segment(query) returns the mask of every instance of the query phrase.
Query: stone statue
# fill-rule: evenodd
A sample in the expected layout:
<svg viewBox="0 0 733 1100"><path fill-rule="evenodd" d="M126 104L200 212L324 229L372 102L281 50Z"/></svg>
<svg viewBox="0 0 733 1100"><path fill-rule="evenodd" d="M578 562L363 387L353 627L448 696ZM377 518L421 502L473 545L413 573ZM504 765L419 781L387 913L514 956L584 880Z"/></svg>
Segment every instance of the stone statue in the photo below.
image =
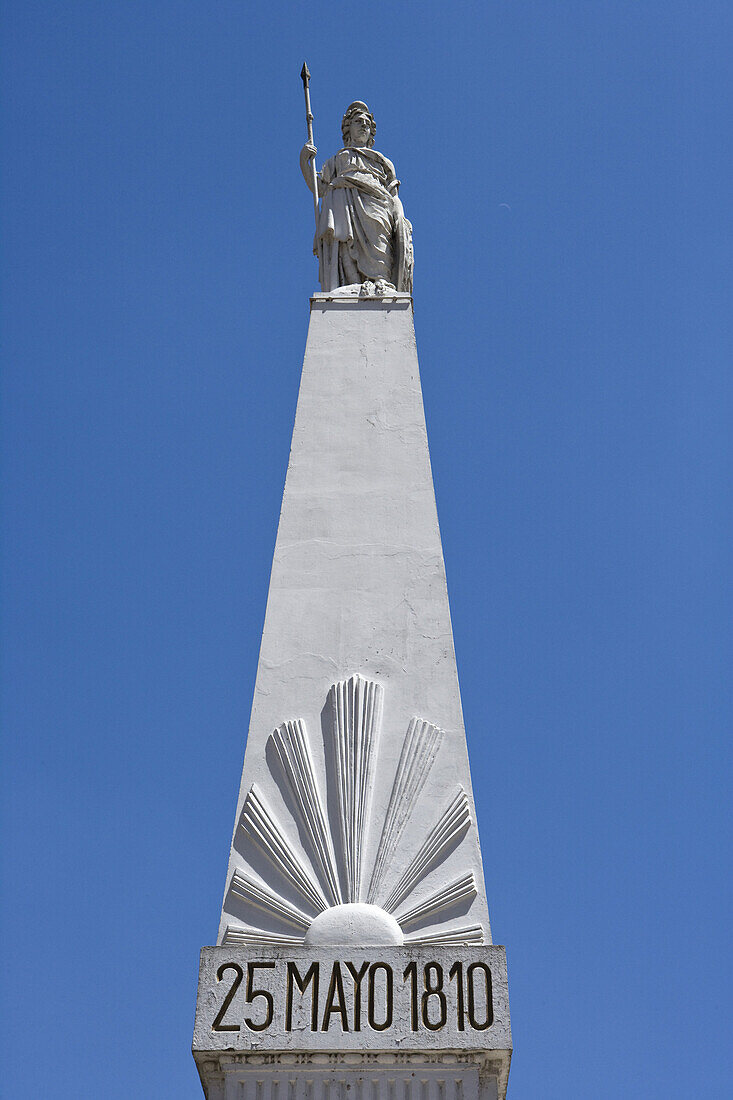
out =
<svg viewBox="0 0 733 1100"><path fill-rule="evenodd" d="M301 169L311 192L316 187L321 201L314 244L314 254L318 256L321 288L325 292L348 286L360 289L362 294L379 296L395 290L412 294L413 270L412 225L405 217L398 194L399 184L393 163L373 148L376 124L366 104L357 100L348 107L342 121L343 148L326 162L317 174L312 163L318 150L310 140L303 148L300 157Z"/></svg>

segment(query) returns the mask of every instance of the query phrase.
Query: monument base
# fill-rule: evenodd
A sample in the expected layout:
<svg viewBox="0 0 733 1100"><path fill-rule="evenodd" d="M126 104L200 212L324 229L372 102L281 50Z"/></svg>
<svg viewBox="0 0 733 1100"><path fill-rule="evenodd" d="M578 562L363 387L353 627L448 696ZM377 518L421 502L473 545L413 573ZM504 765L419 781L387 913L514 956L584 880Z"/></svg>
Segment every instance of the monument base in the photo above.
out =
<svg viewBox="0 0 733 1100"><path fill-rule="evenodd" d="M434 946L426 947L209 947L202 949L193 1050L205 1094L209 1100L344 1100L382 1100L505 1100L511 1050L505 951L498 946Z"/></svg>
<svg viewBox="0 0 733 1100"><path fill-rule="evenodd" d="M333 1051L329 1052L254 1052L194 1054L207 1100L366 1100L505 1100L511 1052L473 1053L462 1051L410 1052L354 1052Z"/></svg>

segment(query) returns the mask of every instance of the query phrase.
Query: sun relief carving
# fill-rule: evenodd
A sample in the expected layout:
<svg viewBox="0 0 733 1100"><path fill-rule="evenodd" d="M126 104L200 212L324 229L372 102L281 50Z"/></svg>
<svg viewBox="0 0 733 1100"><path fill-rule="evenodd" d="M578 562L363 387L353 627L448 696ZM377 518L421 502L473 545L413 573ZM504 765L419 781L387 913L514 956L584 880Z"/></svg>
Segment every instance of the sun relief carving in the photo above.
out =
<svg viewBox="0 0 733 1100"><path fill-rule="evenodd" d="M228 924L222 940L229 945L365 944L371 945L483 943L482 926L452 924L457 907L468 908L478 892L473 872L465 870L426 897L412 899L422 882L454 849L471 826L468 798L462 786L452 793L396 882L388 883L391 865L436 757L444 734L438 727L416 716L410 721L402 747L373 864L362 865L371 826L370 811L382 718L383 690L378 683L357 675L333 685L328 694L331 721L326 736L326 750L333 767L335 795L330 805L318 783L308 734L303 720L287 721L274 731L268 742L269 755L291 796L292 816L310 861L297 851L259 786L254 783L246 796L239 825L259 850L275 881L280 876L300 900L296 905L271 883L237 868L229 882L228 897L242 900L263 925ZM421 936L419 926L444 924L437 930Z"/></svg>

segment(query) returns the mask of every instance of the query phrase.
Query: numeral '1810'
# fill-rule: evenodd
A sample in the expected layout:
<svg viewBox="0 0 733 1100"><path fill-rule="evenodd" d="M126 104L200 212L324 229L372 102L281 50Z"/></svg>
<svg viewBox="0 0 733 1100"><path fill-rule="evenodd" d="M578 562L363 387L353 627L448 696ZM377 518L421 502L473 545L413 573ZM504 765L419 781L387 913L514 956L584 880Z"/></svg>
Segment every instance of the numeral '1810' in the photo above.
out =
<svg viewBox="0 0 733 1100"><path fill-rule="evenodd" d="M462 961L456 961L449 971L448 982L455 982L457 1025L458 1030L465 1031L467 1019L470 1027L476 1030L486 1030L493 1022L492 984L490 970L485 963L471 963L466 969L464 985L464 970ZM413 961L404 969L403 980L410 983L411 1030L417 1032L421 1024L429 1030L438 1031L446 1025L448 1007L444 984L443 966L436 962L426 963L423 969L423 990L418 989L418 965Z"/></svg>

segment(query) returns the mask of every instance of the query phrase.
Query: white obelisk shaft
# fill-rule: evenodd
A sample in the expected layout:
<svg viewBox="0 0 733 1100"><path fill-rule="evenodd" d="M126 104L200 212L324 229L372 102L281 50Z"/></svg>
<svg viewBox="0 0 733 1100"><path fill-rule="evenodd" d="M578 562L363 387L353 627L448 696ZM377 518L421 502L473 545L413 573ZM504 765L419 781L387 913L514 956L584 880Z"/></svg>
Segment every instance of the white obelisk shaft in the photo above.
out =
<svg viewBox="0 0 733 1100"><path fill-rule="evenodd" d="M332 1100L337 1097L401 1096L405 1100L505 1100L511 1050L505 949L492 945L420 385L410 296L361 298L344 291L314 295L294 432L277 539L217 946L202 949L193 1049L207 1100Z"/></svg>
<svg viewBox="0 0 733 1100"><path fill-rule="evenodd" d="M408 723L416 716L445 731L437 759L413 807L385 877L394 883L450 798L464 788L473 823L451 857L451 866L474 875L479 890L469 910L459 914L454 924L481 926L485 943L491 943L454 652L443 559L431 473L410 298L402 296L384 300L333 299L318 294L313 298L308 339L272 572L228 879L243 866L240 821L244 800L253 783L259 784L281 824L291 819L266 753L267 738L287 719L302 719L310 737L316 773L325 791L327 762L323 751L322 713L331 684L359 673L384 687L384 716L368 825L361 838L364 885L368 884ZM445 885L451 877L443 864L425 877L425 891ZM225 900L219 941L233 918ZM293 828L292 841L297 846L300 838Z"/></svg>

